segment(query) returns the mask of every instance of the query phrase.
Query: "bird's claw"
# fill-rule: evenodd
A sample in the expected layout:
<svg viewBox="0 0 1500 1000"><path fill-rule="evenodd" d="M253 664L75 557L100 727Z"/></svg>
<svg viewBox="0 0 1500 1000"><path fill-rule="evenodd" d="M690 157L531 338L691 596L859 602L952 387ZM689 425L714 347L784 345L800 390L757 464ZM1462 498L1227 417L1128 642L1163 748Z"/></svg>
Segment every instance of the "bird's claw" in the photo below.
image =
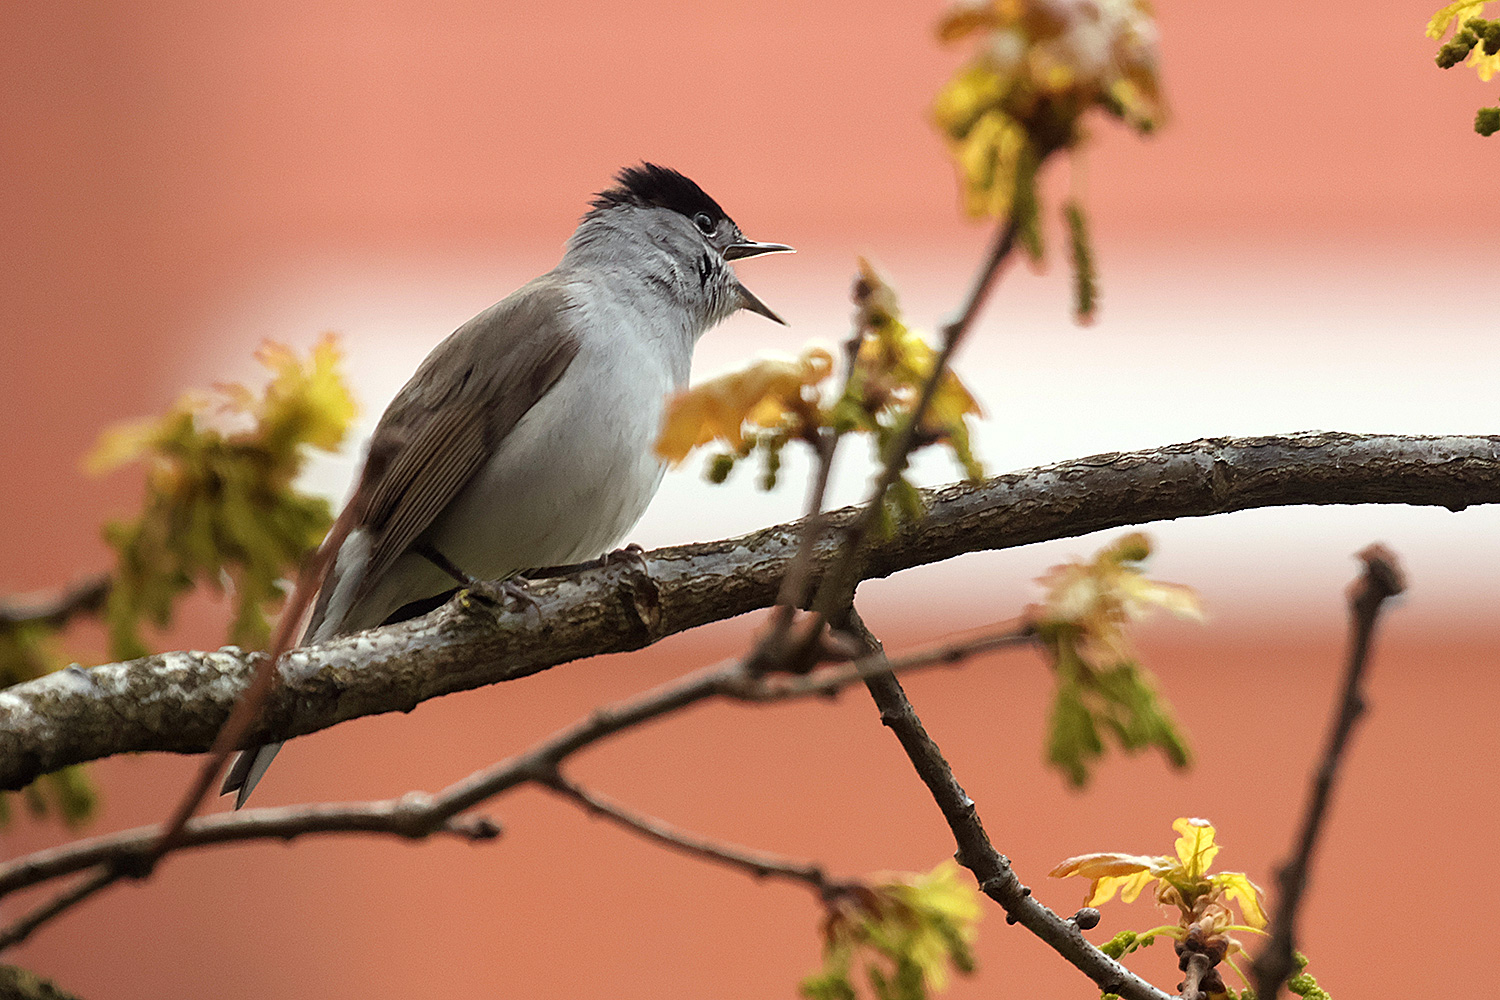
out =
<svg viewBox="0 0 1500 1000"><path fill-rule="evenodd" d="M500 581L473 581L467 589L474 595L504 608L511 602L521 605L525 608L540 611L541 602L529 589L531 581L522 576L516 575Z"/></svg>
<svg viewBox="0 0 1500 1000"><path fill-rule="evenodd" d="M643 574L649 576L649 570L644 550L638 543L630 543L600 557L600 565L607 568L611 565L621 563L627 563L631 565Z"/></svg>

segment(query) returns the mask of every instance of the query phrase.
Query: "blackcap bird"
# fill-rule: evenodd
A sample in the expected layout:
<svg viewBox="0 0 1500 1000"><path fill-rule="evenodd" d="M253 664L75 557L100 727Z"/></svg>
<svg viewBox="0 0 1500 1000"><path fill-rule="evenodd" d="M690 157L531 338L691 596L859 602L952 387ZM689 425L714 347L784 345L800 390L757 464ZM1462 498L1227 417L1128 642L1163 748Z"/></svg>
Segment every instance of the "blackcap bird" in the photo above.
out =
<svg viewBox="0 0 1500 1000"><path fill-rule="evenodd" d="M598 194L568 242L561 263L461 326L434 349L384 412L368 445L365 463L346 512L353 525L325 574L302 642L316 643L401 618L403 608L453 589L455 577L501 581L528 569L594 559L617 545L645 511L665 470L654 451L666 396L686 385L694 345L707 330L742 308L784 322L737 279L730 262L791 247L751 241L700 186L676 171L648 163L620 171L613 186ZM243 804L280 748L279 742L244 751L226 776L221 793L237 792L236 809Z"/></svg>

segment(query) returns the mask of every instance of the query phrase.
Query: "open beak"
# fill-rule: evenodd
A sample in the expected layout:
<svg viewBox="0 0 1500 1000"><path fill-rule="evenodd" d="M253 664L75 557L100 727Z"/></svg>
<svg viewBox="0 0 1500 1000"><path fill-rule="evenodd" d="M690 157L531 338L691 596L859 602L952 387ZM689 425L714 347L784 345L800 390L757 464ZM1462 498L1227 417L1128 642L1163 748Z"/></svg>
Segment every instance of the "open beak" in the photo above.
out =
<svg viewBox="0 0 1500 1000"><path fill-rule="evenodd" d="M789 245L742 240L726 247L722 255L726 261L735 261L770 253L787 252L796 252ZM741 308L757 313L781 325L787 325L785 321L742 284L737 283L737 290L740 297Z"/></svg>
<svg viewBox="0 0 1500 1000"><path fill-rule="evenodd" d="M778 315L753 293L746 288L742 283L737 283L737 289L740 299L740 307L759 314L781 325L787 325L785 320Z"/></svg>
<svg viewBox="0 0 1500 1000"><path fill-rule="evenodd" d="M786 252L795 252L794 248L787 245L772 243L764 243L746 240L742 242L731 244L724 249L723 256L726 261L732 261L744 259L769 253Z"/></svg>

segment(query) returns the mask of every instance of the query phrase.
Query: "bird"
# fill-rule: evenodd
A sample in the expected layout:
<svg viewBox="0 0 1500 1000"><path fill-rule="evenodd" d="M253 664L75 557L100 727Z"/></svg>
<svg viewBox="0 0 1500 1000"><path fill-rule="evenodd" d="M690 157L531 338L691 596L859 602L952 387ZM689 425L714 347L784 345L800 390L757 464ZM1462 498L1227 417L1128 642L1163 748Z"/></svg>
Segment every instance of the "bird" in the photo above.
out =
<svg viewBox="0 0 1500 1000"><path fill-rule="evenodd" d="M405 610L447 593L459 582L508 580L528 570L592 559L611 551L640 519L661 483L665 467L654 451L666 398L687 385L694 346L709 329L742 309L786 323L738 280L730 262L794 248L750 240L712 197L683 173L645 161L618 171L613 185L597 193L569 239L559 264L463 324L433 349L385 410L367 445L363 466L343 513L349 531L328 563L301 640L307 646L411 616ZM272 743L242 751L222 782L221 794L236 793L235 809L242 807L282 746Z"/></svg>

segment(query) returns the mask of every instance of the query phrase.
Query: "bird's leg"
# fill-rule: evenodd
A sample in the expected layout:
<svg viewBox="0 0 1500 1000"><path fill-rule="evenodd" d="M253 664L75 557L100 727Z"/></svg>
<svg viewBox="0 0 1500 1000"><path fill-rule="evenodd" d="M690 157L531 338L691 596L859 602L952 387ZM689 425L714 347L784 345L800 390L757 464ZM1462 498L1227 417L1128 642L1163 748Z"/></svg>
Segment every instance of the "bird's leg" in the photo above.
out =
<svg viewBox="0 0 1500 1000"><path fill-rule="evenodd" d="M471 588L477 585L477 581L447 558L428 541L420 541L414 547L414 551L455 580L460 585Z"/></svg>
<svg viewBox="0 0 1500 1000"><path fill-rule="evenodd" d="M451 561L429 542L421 541L413 548L416 552L452 578L470 592L504 606L506 597L536 609L540 609L540 602L527 588L528 580L518 574L501 581L485 581L474 578Z"/></svg>

